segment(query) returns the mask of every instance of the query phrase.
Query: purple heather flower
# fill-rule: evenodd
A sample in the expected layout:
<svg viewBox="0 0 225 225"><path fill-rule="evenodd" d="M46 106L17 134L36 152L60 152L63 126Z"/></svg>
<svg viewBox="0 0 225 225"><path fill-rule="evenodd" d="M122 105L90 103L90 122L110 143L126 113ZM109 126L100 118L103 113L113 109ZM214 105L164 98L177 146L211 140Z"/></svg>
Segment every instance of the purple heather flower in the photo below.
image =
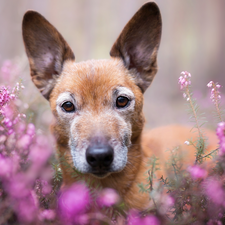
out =
<svg viewBox="0 0 225 225"><path fill-rule="evenodd" d="M149 215L143 218L140 218L140 217L137 212L137 211L132 210L129 214L128 219L128 225L135 225L139 224L144 225L159 225L161 224L159 219L155 216L153 215Z"/></svg>
<svg viewBox="0 0 225 225"><path fill-rule="evenodd" d="M187 169L193 179L201 179L206 177L207 173L207 171L200 167L201 166L195 165L193 166L189 166L188 169Z"/></svg>
<svg viewBox="0 0 225 225"><path fill-rule="evenodd" d="M35 133L35 128L34 124L30 123L27 125L27 129L26 133L32 137Z"/></svg>
<svg viewBox="0 0 225 225"><path fill-rule="evenodd" d="M42 193L44 196L48 194L52 191L52 187L51 186L48 182L48 181L45 180L41 180L42 189Z"/></svg>
<svg viewBox="0 0 225 225"><path fill-rule="evenodd" d="M207 225L222 225L222 222L218 220L209 220L207 223Z"/></svg>
<svg viewBox="0 0 225 225"><path fill-rule="evenodd" d="M14 198L23 198L29 195L32 183L30 180L30 178L26 176L27 175L23 173L19 173L17 174L12 176L8 182L7 187L7 191L11 197L12 196Z"/></svg>
<svg viewBox="0 0 225 225"><path fill-rule="evenodd" d="M217 135L219 139L220 150L219 153L220 155L224 155L225 153L225 122L220 122L218 125L216 132Z"/></svg>
<svg viewBox="0 0 225 225"><path fill-rule="evenodd" d="M11 174L13 164L12 163L11 159L3 157L4 156L0 155L0 178L9 178Z"/></svg>
<svg viewBox="0 0 225 225"><path fill-rule="evenodd" d="M212 202L213 202L218 205L224 204L225 194L223 190L221 182L217 179L212 177L210 178L204 182L204 189L206 194Z"/></svg>
<svg viewBox="0 0 225 225"><path fill-rule="evenodd" d="M161 204L159 209L161 214L166 214L170 208L174 206L175 200L174 198L167 194L163 195L161 197Z"/></svg>
<svg viewBox="0 0 225 225"><path fill-rule="evenodd" d="M3 79L3 80L7 81L11 81L15 78L14 77L18 75L20 71L19 72L19 68L18 65L9 60L5 60L3 63L2 67L0 69L0 74Z"/></svg>
<svg viewBox="0 0 225 225"><path fill-rule="evenodd" d="M74 183L72 186L64 190L63 191L60 196L58 200L58 207L61 218L65 221L75 221L77 220L79 215L83 214L86 210L90 202L90 198L88 189L84 184L78 183Z"/></svg>
<svg viewBox="0 0 225 225"><path fill-rule="evenodd" d="M144 219L143 217L141 224L144 225L150 225L148 224L155 225L160 225L160 221L159 220L156 216L150 215L148 217L147 215Z"/></svg>
<svg viewBox="0 0 225 225"><path fill-rule="evenodd" d="M2 87L0 90L0 108L1 108L9 102L12 98L12 97L9 91L6 87Z"/></svg>
<svg viewBox="0 0 225 225"><path fill-rule="evenodd" d="M190 77L191 79L191 74L189 72L185 71L183 71L182 73L181 71L181 76L179 78L178 84L180 84L180 89L182 89L189 86L191 84ZM183 95L185 99L186 95L187 94Z"/></svg>
<svg viewBox="0 0 225 225"><path fill-rule="evenodd" d="M128 216L128 223L126 224L131 225L141 224L141 218L139 216L137 211L133 210L131 210Z"/></svg>
<svg viewBox="0 0 225 225"><path fill-rule="evenodd" d="M35 222L37 217L38 211L38 203L36 195L33 191L30 191L28 195L26 197L22 198L14 199L13 204L14 202L13 206L17 214L20 221L23 222L27 222L30 224L33 222Z"/></svg>
<svg viewBox="0 0 225 225"><path fill-rule="evenodd" d="M207 85L207 87L212 88L211 91L210 100L211 98L212 102L216 103L217 102L221 99L221 97L219 89L219 88L222 86L217 83L212 82L214 81L210 81Z"/></svg>
<svg viewBox="0 0 225 225"><path fill-rule="evenodd" d="M25 149L23 150L27 149L28 149L28 148L31 143L32 139L29 135L26 134L22 136L17 142L17 147L21 148L19 149Z"/></svg>
<svg viewBox="0 0 225 225"><path fill-rule="evenodd" d="M105 207L109 207L119 202L119 196L115 190L110 188L105 188L107 189L102 190L99 196L98 200L98 204L102 207L107 206Z"/></svg>
<svg viewBox="0 0 225 225"><path fill-rule="evenodd" d="M39 136L38 138L37 136L37 143L31 146L31 149L29 155L29 159L30 159L32 163L31 168L30 170L36 172L43 168L44 164L45 165L52 153L52 149L50 147L47 142L47 138L43 136Z"/></svg>
<svg viewBox="0 0 225 225"><path fill-rule="evenodd" d="M50 209L45 209L47 210L43 210L39 215L39 218L41 221L46 220L54 220L56 216L56 215L55 211Z"/></svg>

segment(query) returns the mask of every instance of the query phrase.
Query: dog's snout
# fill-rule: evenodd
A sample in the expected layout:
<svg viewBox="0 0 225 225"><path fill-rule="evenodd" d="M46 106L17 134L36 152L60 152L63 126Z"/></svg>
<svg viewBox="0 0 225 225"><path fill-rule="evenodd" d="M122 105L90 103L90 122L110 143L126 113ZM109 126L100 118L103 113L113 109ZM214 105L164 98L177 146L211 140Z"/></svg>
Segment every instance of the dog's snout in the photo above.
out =
<svg viewBox="0 0 225 225"><path fill-rule="evenodd" d="M88 147L86 153L86 158L88 163L92 168L101 169L105 168L109 168L111 164L113 161L113 154L114 156L113 148L109 145L94 145Z"/></svg>

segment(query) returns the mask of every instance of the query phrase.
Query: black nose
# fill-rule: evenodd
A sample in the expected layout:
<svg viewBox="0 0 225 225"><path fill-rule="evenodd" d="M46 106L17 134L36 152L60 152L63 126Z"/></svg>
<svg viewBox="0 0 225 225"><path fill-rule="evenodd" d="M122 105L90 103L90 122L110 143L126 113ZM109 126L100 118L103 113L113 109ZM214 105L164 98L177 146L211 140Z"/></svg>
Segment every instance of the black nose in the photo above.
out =
<svg viewBox="0 0 225 225"><path fill-rule="evenodd" d="M99 169L108 168L111 164L113 160L113 156L114 154L113 149L111 146L107 145L94 145L88 147L86 153L86 159L89 165L93 168Z"/></svg>

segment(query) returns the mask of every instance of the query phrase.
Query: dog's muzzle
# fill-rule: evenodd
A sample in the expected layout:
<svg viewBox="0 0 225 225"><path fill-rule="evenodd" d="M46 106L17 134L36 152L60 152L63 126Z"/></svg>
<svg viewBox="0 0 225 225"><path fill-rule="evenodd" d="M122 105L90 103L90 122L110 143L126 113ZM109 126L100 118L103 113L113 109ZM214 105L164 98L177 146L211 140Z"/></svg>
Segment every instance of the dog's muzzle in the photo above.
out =
<svg viewBox="0 0 225 225"><path fill-rule="evenodd" d="M113 148L109 145L105 139L98 137L96 137L92 139L92 140L89 147L87 148L86 153L86 159L91 168L91 173L99 177L103 177L104 176L109 172L110 172L111 165L113 161L114 156L114 152Z"/></svg>

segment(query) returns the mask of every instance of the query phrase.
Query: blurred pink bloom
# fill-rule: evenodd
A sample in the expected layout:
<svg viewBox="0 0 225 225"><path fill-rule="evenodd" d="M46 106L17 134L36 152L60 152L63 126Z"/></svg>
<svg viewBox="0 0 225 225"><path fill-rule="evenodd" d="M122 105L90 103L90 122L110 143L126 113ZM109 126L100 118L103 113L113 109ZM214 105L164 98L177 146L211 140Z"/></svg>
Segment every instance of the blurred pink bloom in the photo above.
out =
<svg viewBox="0 0 225 225"><path fill-rule="evenodd" d="M160 221L159 220L156 216L150 215L151 216L146 216L146 217L142 219L141 225L151 225L149 224L154 225L160 225Z"/></svg>
<svg viewBox="0 0 225 225"><path fill-rule="evenodd" d="M35 133L35 128L34 124L30 123L27 125L27 129L26 133L31 136L33 136Z"/></svg>
<svg viewBox="0 0 225 225"><path fill-rule="evenodd" d="M221 182L215 178L212 177L210 178L204 182L204 189L206 194L209 198L212 201L216 204L220 205L224 203L225 195L224 191L223 190Z"/></svg>
<svg viewBox="0 0 225 225"><path fill-rule="evenodd" d="M128 216L128 220L127 218L128 223L126 224L131 225L141 224L141 218L139 216L137 211L133 210L131 210Z"/></svg>
<svg viewBox="0 0 225 225"><path fill-rule="evenodd" d="M30 191L28 195L26 197L22 198L14 199L13 202L14 203L13 206L17 214L20 221L23 222L28 222L29 224L33 222L33 225L35 221L36 223L38 212L38 208L36 196L34 193L35 192Z"/></svg>
<svg viewBox="0 0 225 225"><path fill-rule="evenodd" d="M16 129L17 133L22 134L23 134L26 128L26 126L25 122L21 121L20 120L16 127Z"/></svg>
<svg viewBox="0 0 225 225"><path fill-rule="evenodd" d="M22 136L17 142L17 147L23 149L23 150L28 149L28 148L31 143L32 139L29 135L26 134Z"/></svg>
<svg viewBox="0 0 225 225"><path fill-rule="evenodd" d="M7 139L8 138L4 135L0 135L0 143L4 143Z"/></svg>
<svg viewBox="0 0 225 225"><path fill-rule="evenodd" d="M88 189L84 184L78 183L74 183L72 186L64 190L63 191L58 200L58 207L61 218L65 221L75 221L78 219L78 215L80 215L85 212L90 202L90 198Z"/></svg>
<svg viewBox="0 0 225 225"><path fill-rule="evenodd" d="M16 76L19 74L19 70L18 65L9 60L5 60L3 63L3 64L0 70L1 77L6 81L12 81L15 77Z"/></svg>
<svg viewBox="0 0 225 225"><path fill-rule="evenodd" d="M11 121L13 118L15 113L14 112L11 106L8 105L6 106L2 109L2 113L5 118L9 118Z"/></svg>
<svg viewBox="0 0 225 225"><path fill-rule="evenodd" d="M37 137L37 144L36 142L33 146L32 144L29 155L29 159L31 160L32 164L32 169L29 170L33 171L37 171L36 172L40 170L47 162L52 153L52 149L47 142L47 137L42 136L38 136L40 137Z"/></svg>
<svg viewBox="0 0 225 225"><path fill-rule="evenodd" d="M225 153L225 122L220 122L218 125L216 132L217 135L219 139L220 150L219 153L220 155L224 155Z"/></svg>
<svg viewBox="0 0 225 225"><path fill-rule="evenodd" d="M105 207L103 206L109 207L113 205L118 203L120 199L119 196L115 190L110 188L106 188L104 189L100 192L99 197L97 201L100 206L103 207Z"/></svg>
<svg viewBox="0 0 225 225"><path fill-rule="evenodd" d="M14 198L22 198L27 196L28 195L29 195L31 188L33 184L32 181L30 181L29 177L25 176L27 175L23 173L19 173L17 174L12 176L10 180L7 183L7 191L11 197L12 196Z"/></svg>
<svg viewBox="0 0 225 225"><path fill-rule="evenodd" d="M41 180L42 189L42 193L44 196L48 194L52 191L52 186L48 183L49 182L45 180Z"/></svg>
<svg viewBox="0 0 225 225"><path fill-rule="evenodd" d="M174 198L167 194L165 196L164 194L161 198L161 202L160 200L161 203L159 209L161 214L166 214L168 211L170 209L174 206L175 202Z"/></svg>
<svg viewBox="0 0 225 225"><path fill-rule="evenodd" d="M39 218L41 221L46 220L54 220L56 216L56 215L55 211L50 209L45 209L47 210L43 210L41 213L40 211Z"/></svg>
<svg viewBox="0 0 225 225"><path fill-rule="evenodd" d="M207 171L200 167L201 166L195 165L193 166L189 166L187 169L193 179L201 179L206 177L207 175Z"/></svg>
<svg viewBox="0 0 225 225"><path fill-rule="evenodd" d="M139 216L137 211L133 210L129 213L128 219L128 223L126 224L131 225L140 225L138 224L143 225L159 225L161 224L159 219L155 216L153 215L149 215L143 218L139 218L141 217Z"/></svg>
<svg viewBox="0 0 225 225"><path fill-rule="evenodd" d="M222 222L218 220L209 220L207 223L207 225L222 225Z"/></svg>
<svg viewBox="0 0 225 225"><path fill-rule="evenodd" d="M0 178L6 178L10 177L12 169L12 163L11 159L3 157L4 156L0 155Z"/></svg>

